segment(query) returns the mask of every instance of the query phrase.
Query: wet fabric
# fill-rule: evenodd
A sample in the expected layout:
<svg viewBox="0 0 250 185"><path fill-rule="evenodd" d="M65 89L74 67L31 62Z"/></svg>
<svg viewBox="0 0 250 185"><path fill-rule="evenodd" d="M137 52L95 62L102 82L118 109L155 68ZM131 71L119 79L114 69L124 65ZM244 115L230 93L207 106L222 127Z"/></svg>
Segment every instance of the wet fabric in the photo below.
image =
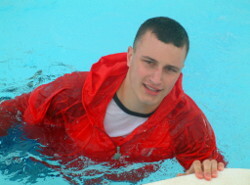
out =
<svg viewBox="0 0 250 185"><path fill-rule="evenodd" d="M93 65L90 72L76 72L65 75L48 84L43 85L39 87L32 92L21 96L13 100L7 100L1 104L1 111L10 112L20 111L24 121L30 125L49 128L55 128L63 131L68 138L64 141L62 137L60 143L61 147L56 147L51 151L65 156L84 155L96 161L102 162L109 161L122 165L128 162L152 162L175 157L185 169L189 168L194 160L215 159L218 161L224 161L216 146L215 135L210 125L205 116L190 97L183 92L182 85L182 74L179 78L171 92L165 97L155 112L149 117L147 121L125 137L110 138L105 131L103 122L107 107L126 76L128 68L126 64L126 53L121 53L102 57L97 63ZM116 159L113 158L118 151L121 156ZM62 142L68 142L72 148L68 147ZM31 133L35 137L35 132Z"/></svg>

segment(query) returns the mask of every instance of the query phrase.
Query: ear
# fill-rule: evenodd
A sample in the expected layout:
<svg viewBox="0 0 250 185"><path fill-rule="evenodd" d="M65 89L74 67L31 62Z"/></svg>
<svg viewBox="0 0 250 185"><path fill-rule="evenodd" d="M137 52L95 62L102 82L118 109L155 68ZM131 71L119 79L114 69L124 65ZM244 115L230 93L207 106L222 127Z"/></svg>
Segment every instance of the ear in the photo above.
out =
<svg viewBox="0 0 250 185"><path fill-rule="evenodd" d="M127 66L130 67L132 61L134 50L131 46L128 47L127 56Z"/></svg>

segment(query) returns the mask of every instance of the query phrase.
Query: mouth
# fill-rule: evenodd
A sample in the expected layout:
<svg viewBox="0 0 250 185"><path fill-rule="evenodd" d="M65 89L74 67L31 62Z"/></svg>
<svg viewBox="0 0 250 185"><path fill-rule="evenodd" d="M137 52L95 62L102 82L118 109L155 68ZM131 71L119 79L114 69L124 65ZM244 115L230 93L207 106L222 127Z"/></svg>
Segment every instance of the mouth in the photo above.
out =
<svg viewBox="0 0 250 185"><path fill-rule="evenodd" d="M146 84L143 84L144 88L145 88L147 93L151 95L155 95L154 96L159 94L163 89L155 88Z"/></svg>

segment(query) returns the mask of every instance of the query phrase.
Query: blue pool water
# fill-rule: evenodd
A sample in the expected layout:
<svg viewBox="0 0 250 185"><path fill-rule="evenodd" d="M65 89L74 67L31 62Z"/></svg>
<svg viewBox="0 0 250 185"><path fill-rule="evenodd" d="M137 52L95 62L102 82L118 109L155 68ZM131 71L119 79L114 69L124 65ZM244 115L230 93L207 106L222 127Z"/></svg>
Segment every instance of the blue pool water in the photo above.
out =
<svg viewBox="0 0 250 185"><path fill-rule="evenodd" d="M126 51L128 46L132 44L134 36L140 24L148 18L158 16L166 16L176 19L187 29L191 42L191 47L184 71L184 90L192 97L205 113L214 129L219 147L229 162L228 167L235 168L250 168L250 132L249 119L250 111L249 107L250 101L250 67L249 63L250 43L250 0L244 0L219 1L209 0L202 1L196 0L187 1L183 0L129 0L123 1L101 0L85 1L77 0L73 1L65 0L0 0L0 97L12 98L25 92L29 92L40 84L46 83L68 72L89 70L92 64L97 61L100 57L108 54ZM39 162L34 162L31 158L52 163L56 163L38 153L41 147L37 141L25 138L20 127L15 127L9 131L9 135L0 139L0 184L8 185L25 184L54 184L69 185L68 181L64 180L60 173L45 166ZM137 184L146 183L173 177L178 173L182 172L181 166L174 160L166 160L161 165L160 169ZM111 169L102 165L90 165L88 168L77 173L81 174L81 178L76 178L76 182L83 182L84 175L87 170L98 169L104 173L110 173ZM127 182L115 182L103 181L102 184L130 184ZM70 170L62 167L63 172L70 174ZM139 164L129 168L136 168Z"/></svg>

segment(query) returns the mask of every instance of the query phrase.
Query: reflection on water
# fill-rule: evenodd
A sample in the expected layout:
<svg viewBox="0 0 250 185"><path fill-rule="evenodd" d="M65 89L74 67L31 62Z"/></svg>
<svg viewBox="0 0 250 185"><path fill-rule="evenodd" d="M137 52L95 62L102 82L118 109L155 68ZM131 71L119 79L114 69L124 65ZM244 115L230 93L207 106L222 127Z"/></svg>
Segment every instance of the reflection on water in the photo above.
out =
<svg viewBox="0 0 250 185"><path fill-rule="evenodd" d="M74 71L74 69L72 66L66 65L62 63L55 63L55 64L51 66L48 68L42 70L35 67L29 66L25 66L23 70L22 68L23 73L22 71L23 76L16 76L14 75L9 77L3 76L0 77L0 100L5 99L14 98L14 97L31 91L38 86L49 82L52 81L58 77L63 75L64 73L68 73ZM29 75L25 74L24 75L25 71L30 71ZM10 68L9 73L10 73L14 72ZM7 65L2 68L7 68L9 64Z"/></svg>
<svg viewBox="0 0 250 185"><path fill-rule="evenodd" d="M60 174L46 167L40 163L33 161L32 158L33 156L42 157L39 152L39 148L40 144L34 140L25 138L22 131L22 127L19 125L9 130L8 135L0 138L1 143L0 148L0 170L3 175L8 179L12 181L27 183L36 183L38 178L44 178L48 177L59 176Z"/></svg>

